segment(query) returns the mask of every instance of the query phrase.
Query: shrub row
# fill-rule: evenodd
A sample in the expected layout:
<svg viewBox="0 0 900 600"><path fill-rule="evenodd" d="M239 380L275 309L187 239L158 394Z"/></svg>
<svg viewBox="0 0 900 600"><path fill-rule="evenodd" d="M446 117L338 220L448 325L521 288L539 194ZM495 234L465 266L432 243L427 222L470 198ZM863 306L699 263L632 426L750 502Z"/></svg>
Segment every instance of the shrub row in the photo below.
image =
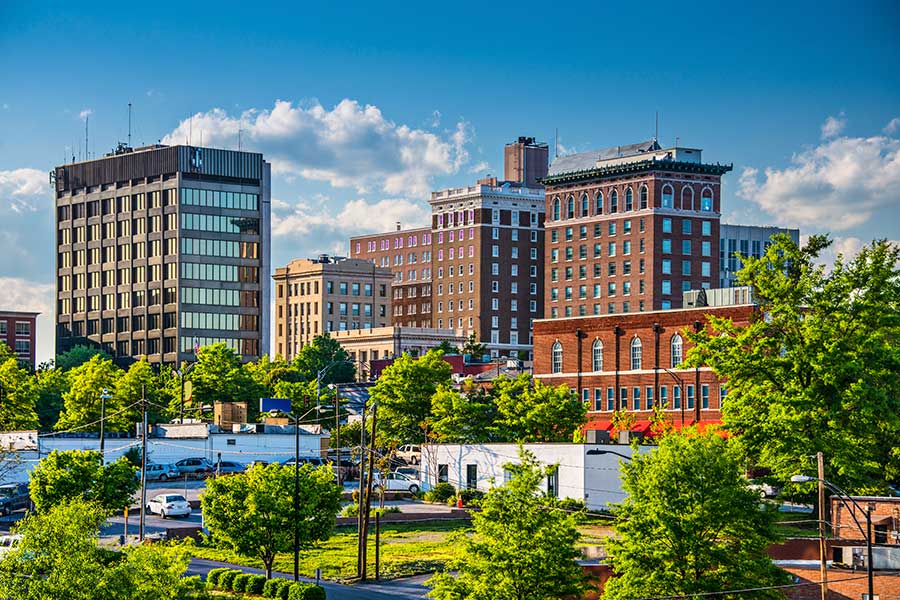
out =
<svg viewBox="0 0 900 600"><path fill-rule="evenodd" d="M246 574L239 570L226 568L214 568L207 575L207 586L213 589L251 594L259 594L266 598L271 598L281 600L325 600L326 596L325 589L312 583L296 582L279 578L268 579L263 575Z"/></svg>

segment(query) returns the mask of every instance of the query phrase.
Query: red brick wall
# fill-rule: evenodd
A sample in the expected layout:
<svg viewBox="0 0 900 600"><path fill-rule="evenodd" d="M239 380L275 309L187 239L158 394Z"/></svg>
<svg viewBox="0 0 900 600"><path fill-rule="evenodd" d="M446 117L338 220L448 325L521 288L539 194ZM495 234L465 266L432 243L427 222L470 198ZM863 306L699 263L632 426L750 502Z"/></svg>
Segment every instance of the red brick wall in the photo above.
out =
<svg viewBox="0 0 900 600"><path fill-rule="evenodd" d="M27 362L33 367L38 366L35 364L36 356L36 313L28 313L5 312L0 314L0 321L6 322L6 336L0 336L0 341L6 344L16 354L16 340L29 341L29 352L17 353L21 361ZM25 322L29 323L29 333L26 335L16 335L16 322Z"/></svg>
<svg viewBox="0 0 900 600"><path fill-rule="evenodd" d="M891 532L900 530L900 498L880 497L854 497L855 501L864 509L871 506L872 512L873 534L886 533L886 539L878 543L897 545L900 541L891 536ZM866 527L866 518L865 513L855 509L852 514L837 497L831 497L832 521L834 525L834 535L845 539L865 541L864 537L853 519L854 515L862 527ZM853 503L848 502L852 508Z"/></svg>

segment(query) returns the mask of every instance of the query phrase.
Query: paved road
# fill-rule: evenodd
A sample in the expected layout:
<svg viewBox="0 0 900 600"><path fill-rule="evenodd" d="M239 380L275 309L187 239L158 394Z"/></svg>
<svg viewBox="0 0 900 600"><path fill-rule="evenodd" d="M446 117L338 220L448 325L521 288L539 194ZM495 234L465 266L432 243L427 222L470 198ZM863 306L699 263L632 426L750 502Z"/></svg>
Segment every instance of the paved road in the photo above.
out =
<svg viewBox="0 0 900 600"><path fill-rule="evenodd" d="M338 584L324 581L320 583L326 590L329 600L386 600L391 598L410 599L423 599L428 590L423 584L431 575L424 575L414 577L388 581L351 585ZM234 567L226 563L194 558L190 563L187 574L205 576L211 569L219 567ZM264 571L247 567L237 567L248 573L264 573ZM274 573L275 577L291 578L292 574ZM302 581L312 581L304 577Z"/></svg>

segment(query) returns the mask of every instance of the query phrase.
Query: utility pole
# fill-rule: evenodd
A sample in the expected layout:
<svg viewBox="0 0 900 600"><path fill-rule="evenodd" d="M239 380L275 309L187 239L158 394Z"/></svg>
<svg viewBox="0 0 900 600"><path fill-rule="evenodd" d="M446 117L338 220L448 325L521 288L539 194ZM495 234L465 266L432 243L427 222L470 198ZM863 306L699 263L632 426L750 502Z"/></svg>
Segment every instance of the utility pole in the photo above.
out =
<svg viewBox="0 0 900 600"><path fill-rule="evenodd" d="M369 512L371 504L371 497L373 482L373 472L375 445L375 437L377 417L377 402L373 404L372 429L368 462L368 476L366 484L365 503L365 507L360 506L360 513L364 515L362 523L361 548L361 573L360 580L366 581L367 555L367 539L369 519Z"/></svg>
<svg viewBox="0 0 900 600"><path fill-rule="evenodd" d="M145 385L142 384L142 394L141 398L142 416L142 452L141 461L142 465L141 470L141 500L139 530L139 540L143 543L145 530L146 485L146 476L148 421L147 413Z"/></svg>
<svg viewBox="0 0 900 600"><path fill-rule="evenodd" d="M340 419L339 415L340 411L340 401L339 384L335 384L335 396L334 400L335 412L335 425L336 447L337 477L339 486L343 487L343 482L341 456L340 427Z"/></svg>
<svg viewBox="0 0 900 600"><path fill-rule="evenodd" d="M822 451L817 453L818 479L818 496L819 512L818 516L819 532L821 600L827 600L828 591L827 576L827 551L825 537L825 509L824 460Z"/></svg>
<svg viewBox="0 0 900 600"><path fill-rule="evenodd" d="M361 429L360 454L358 496L358 507L359 505L357 526L358 536L357 571L357 577L362 578L363 572L362 559L363 555L362 542L363 512L363 485L365 478L365 451L366 445L365 440L366 432L365 419L366 407L364 402L361 414Z"/></svg>
<svg viewBox="0 0 900 600"><path fill-rule="evenodd" d="M375 514L375 576L376 580L380 580L380 516L381 512L380 511ZM382 500L383 498L383 491L382 493Z"/></svg>

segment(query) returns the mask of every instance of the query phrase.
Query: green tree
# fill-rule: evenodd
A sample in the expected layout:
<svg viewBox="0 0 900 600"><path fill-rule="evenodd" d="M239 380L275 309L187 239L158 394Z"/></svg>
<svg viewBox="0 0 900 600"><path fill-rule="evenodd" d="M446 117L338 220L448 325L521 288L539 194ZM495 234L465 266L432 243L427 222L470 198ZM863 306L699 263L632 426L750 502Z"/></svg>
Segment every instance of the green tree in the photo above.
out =
<svg viewBox="0 0 900 600"><path fill-rule="evenodd" d="M819 264L819 253L831 243L824 236L812 236L803 249L784 235L778 236L762 258L743 257L744 267L738 274L741 283L753 286L760 316L745 326L737 326L730 319L711 318L709 328L698 333L686 332L688 339L696 345L688 352L686 365L708 364L718 376L727 379L728 394L722 408L724 425L734 433L750 463L766 467L783 482L798 472L814 472L815 466L808 457L821 450L826 454L825 478L851 489L884 484L885 476L900 482L900 268L900 247L882 241L869 244L851 262L839 257L830 272Z"/></svg>
<svg viewBox="0 0 900 600"><path fill-rule="evenodd" d="M450 343L448 340L442 340L439 344L433 347L432 350L439 351L446 355L459 354L459 348Z"/></svg>
<svg viewBox="0 0 900 600"><path fill-rule="evenodd" d="M473 331L468 338L463 347L463 354L470 354L474 360L481 360L484 355L489 353L486 345L478 341L475 331Z"/></svg>
<svg viewBox="0 0 900 600"><path fill-rule="evenodd" d="M355 375L355 367L350 360L349 354L341 347L339 343L327 333L314 337L311 343L303 346L293 361L293 367L297 370L304 381L314 381L319 371L332 365L321 377L320 382L323 387L329 383L348 383L354 381Z"/></svg>
<svg viewBox="0 0 900 600"><path fill-rule="evenodd" d="M271 464L266 466L257 465L244 474L210 480L200 499L205 522L211 533L214 542L230 548L241 555L259 558L264 564L267 577L271 577L272 567L276 553L292 551L294 540L294 526L300 526L300 542L303 548L330 537L340 505L341 490L334 482L334 474L330 466L315 468L306 463L299 468L300 488L300 513L296 516L293 506L294 480L294 467Z"/></svg>
<svg viewBox="0 0 900 600"><path fill-rule="evenodd" d="M27 370L19 366L17 358L10 357L0 363L0 430L6 431L36 429L39 423L35 408L38 396L33 379Z"/></svg>
<svg viewBox="0 0 900 600"><path fill-rule="evenodd" d="M130 548L124 554L98 548L99 527L109 514L96 504L82 500L72 500L53 507L47 512L28 515L15 528L23 537L19 546L4 555L0 563L0 596L13 600L44 600L49 598L71 600L184 600L203 597L202 585L197 578L183 578L189 561L188 553L181 546L143 545Z"/></svg>
<svg viewBox="0 0 900 600"><path fill-rule="evenodd" d="M108 359L104 359L99 355L95 355L86 362L68 371L69 389L63 394L64 408L56 425L57 430L72 429L77 428L83 431L98 431L102 410L101 395L103 389L107 389L111 397L106 400L106 429L110 431L124 431L130 429L133 418L129 413L131 409L126 407L113 393L123 372Z"/></svg>
<svg viewBox="0 0 900 600"><path fill-rule="evenodd" d="M82 345L77 345L70 350L56 356L55 364L57 369L67 371L75 368L91 360L94 356L98 356L102 359L106 359L111 360L111 356L98 347Z"/></svg>
<svg viewBox="0 0 900 600"><path fill-rule="evenodd" d="M30 474L30 496L37 512L45 512L58 505L76 498L95 502L101 507L107 510L121 510L131 504L133 495L140 485L135 476L135 469L124 456L113 462L103 465L100 453L95 451L74 450L68 451L53 450L47 457L42 459Z"/></svg>
<svg viewBox="0 0 900 600"><path fill-rule="evenodd" d="M531 453L520 450L520 464L503 465L512 475L510 481L501 486L492 487L481 501L481 511L473 514L473 535L462 535L456 540L462 547L459 557L449 564L446 571L439 573L426 583L433 588L429 596L437 600L546 600L567 597L580 597L585 589L584 577L577 561L581 554L574 546L579 537L575 515L553 508L553 501L539 494L540 484L555 467L542 467ZM450 571L458 571L458 575L452 575Z"/></svg>
<svg viewBox="0 0 900 600"><path fill-rule="evenodd" d="M431 411L431 399L440 385L449 386L452 372L452 367L442 359L442 353L435 351L430 351L422 357L415 359L406 354L397 359L383 371L376 384L371 389L371 395L378 403L378 420L379 430L386 440L398 443L421 443L426 439Z"/></svg>
<svg viewBox="0 0 900 600"><path fill-rule="evenodd" d="M217 343L202 348L198 354L196 365L187 377L192 383L192 399L184 399L188 409L212 404L216 401L236 402L243 401L248 402L248 417L255 417L258 410L258 399L265 394L265 388L258 384L242 366L240 356L223 343Z"/></svg>
<svg viewBox="0 0 900 600"><path fill-rule="evenodd" d="M301 380L301 374L292 364L284 360L280 355L272 359L267 355L263 355L258 361L245 363L244 368L247 373L260 387L264 389L267 397L273 397L277 384L281 382L297 382Z"/></svg>
<svg viewBox="0 0 900 600"><path fill-rule="evenodd" d="M441 385L431 399L430 429L435 440L444 443L483 443L493 440L492 432L498 409L491 394L480 388L465 392L457 391L446 385Z"/></svg>
<svg viewBox="0 0 900 600"><path fill-rule="evenodd" d="M142 386L143 386L148 408L148 423L160 422L161 407L163 406L160 391L160 376L154 372L153 367L147 362L146 358L142 358L132 363L129 368L118 380L116 386L116 396L120 404L133 407L126 414L131 426L140 421L141 416L139 403L142 397Z"/></svg>
<svg viewBox="0 0 900 600"><path fill-rule="evenodd" d="M37 391L36 410L39 419L41 431L52 431L57 422L64 407L63 395L69 390L68 374L59 368L43 365L35 372L34 379L35 390Z"/></svg>
<svg viewBox="0 0 900 600"><path fill-rule="evenodd" d="M721 591L783 584L788 582L787 574L774 565L766 553L767 546L778 539L774 531L775 509L761 510L758 494L748 489L742 471L739 453L728 441L713 433L704 435L674 434L663 437L655 450L645 455L636 454L631 462L623 462L623 488L628 494L624 502L615 508L616 536L609 539L607 547L611 563L618 576L607 582L603 598L608 600ZM780 591L770 590L740 596L744 598L782 598Z"/></svg>
<svg viewBox="0 0 900 600"><path fill-rule="evenodd" d="M522 442L554 442L571 441L574 432L586 422L586 406L578 397L576 393L564 385L554 387L546 385L525 373L511 379L504 377L497 378L494 382L492 393L496 401L498 414L495 424L498 439Z"/></svg>

